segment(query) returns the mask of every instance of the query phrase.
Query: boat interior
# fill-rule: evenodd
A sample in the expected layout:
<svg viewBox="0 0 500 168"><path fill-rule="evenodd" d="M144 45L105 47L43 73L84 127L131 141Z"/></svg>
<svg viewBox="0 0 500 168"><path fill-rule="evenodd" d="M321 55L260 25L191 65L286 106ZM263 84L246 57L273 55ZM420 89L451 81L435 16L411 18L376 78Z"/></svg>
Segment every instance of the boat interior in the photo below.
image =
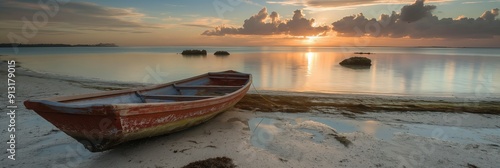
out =
<svg viewBox="0 0 500 168"><path fill-rule="evenodd" d="M209 73L204 75L191 78L148 89L128 92L106 96L97 97L85 99L61 101L60 102L74 105L95 104L117 104L140 103L172 102L189 101L207 99L226 95L234 92L246 85L251 80L249 74L239 73L232 71L225 71L227 72Z"/></svg>

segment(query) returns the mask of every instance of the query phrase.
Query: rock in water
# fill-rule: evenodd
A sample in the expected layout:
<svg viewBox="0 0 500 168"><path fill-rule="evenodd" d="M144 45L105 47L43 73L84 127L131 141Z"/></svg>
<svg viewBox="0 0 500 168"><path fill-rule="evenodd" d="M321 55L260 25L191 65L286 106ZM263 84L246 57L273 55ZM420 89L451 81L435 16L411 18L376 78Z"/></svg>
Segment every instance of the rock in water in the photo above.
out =
<svg viewBox="0 0 500 168"><path fill-rule="evenodd" d="M180 54L185 55L207 55L207 51L205 50L185 50Z"/></svg>
<svg viewBox="0 0 500 168"><path fill-rule="evenodd" d="M217 51L213 54L216 55L230 55L230 53L226 51Z"/></svg>
<svg viewBox="0 0 500 168"><path fill-rule="evenodd" d="M371 66L371 60L369 58L363 57L352 57L347 59L346 59L339 63L340 65L345 66Z"/></svg>

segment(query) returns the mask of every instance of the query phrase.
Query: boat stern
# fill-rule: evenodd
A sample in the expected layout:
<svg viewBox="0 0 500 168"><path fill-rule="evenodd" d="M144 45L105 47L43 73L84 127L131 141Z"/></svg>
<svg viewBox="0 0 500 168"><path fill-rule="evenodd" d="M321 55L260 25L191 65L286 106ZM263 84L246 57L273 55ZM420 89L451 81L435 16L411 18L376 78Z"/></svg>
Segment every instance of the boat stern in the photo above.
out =
<svg viewBox="0 0 500 168"><path fill-rule="evenodd" d="M84 107L68 107L57 105L62 103L47 101L34 101L28 100L23 103L27 109L31 109L65 133L84 145L89 151L96 152L103 151L112 147L122 142L123 135L119 116L114 113L115 109L111 106L107 105Z"/></svg>

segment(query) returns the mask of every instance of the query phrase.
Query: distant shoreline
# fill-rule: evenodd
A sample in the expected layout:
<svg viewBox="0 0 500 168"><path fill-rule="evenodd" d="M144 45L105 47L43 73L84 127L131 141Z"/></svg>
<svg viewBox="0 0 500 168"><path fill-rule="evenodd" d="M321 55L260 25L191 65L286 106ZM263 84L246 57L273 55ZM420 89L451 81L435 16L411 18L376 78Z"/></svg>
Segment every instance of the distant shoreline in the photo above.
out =
<svg viewBox="0 0 500 168"><path fill-rule="evenodd" d="M9 43L2 43L1 45L0 43L0 48L20 47L117 47L119 46L113 43L107 43L89 44L78 44L74 45L68 44L27 44Z"/></svg>

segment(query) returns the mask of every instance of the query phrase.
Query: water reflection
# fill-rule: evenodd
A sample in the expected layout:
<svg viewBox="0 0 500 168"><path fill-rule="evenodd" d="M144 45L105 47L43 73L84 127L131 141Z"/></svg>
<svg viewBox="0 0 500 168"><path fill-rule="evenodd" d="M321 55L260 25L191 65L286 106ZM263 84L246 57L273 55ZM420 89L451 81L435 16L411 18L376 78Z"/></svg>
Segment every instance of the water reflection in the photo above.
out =
<svg viewBox="0 0 500 168"><path fill-rule="evenodd" d="M181 55L185 58L189 58L187 59L192 58L205 58L208 56L206 55Z"/></svg>
<svg viewBox="0 0 500 168"><path fill-rule="evenodd" d="M230 56L215 56L216 58L221 59L225 59Z"/></svg>
<svg viewBox="0 0 500 168"><path fill-rule="evenodd" d="M314 64L316 60L316 54L312 52L308 52L305 54L307 58L307 71L306 76L311 76L312 72L312 68L314 67Z"/></svg>
<svg viewBox="0 0 500 168"><path fill-rule="evenodd" d="M370 66L364 66L350 65L342 65L342 67L343 67L355 70L368 70L372 67Z"/></svg>
<svg viewBox="0 0 500 168"><path fill-rule="evenodd" d="M371 120L352 120L324 117L307 117L294 114L282 114L279 119L269 118L253 118L248 121L252 134L251 141L253 145L264 149L273 142L273 138L281 132L296 129L300 131L309 133L313 135L313 141L320 143L324 140L323 134L327 134L327 130L332 129L340 133L348 133L361 132L374 138L386 141L392 141L396 136L405 134L412 136L419 136L428 138L432 138L443 141L448 141L467 144L470 143L476 143L493 144L498 145L499 142L489 137L500 134L500 130L493 128L474 128L450 126L444 126L420 124L383 123Z"/></svg>
<svg viewBox="0 0 500 168"><path fill-rule="evenodd" d="M372 59L372 68L362 70L345 68L337 64L342 60L351 57L351 54L338 52L307 52L244 53L235 53L228 57L208 56L184 56L173 53L117 53L58 55L54 56L44 55L17 57L19 61L23 62L23 66L36 71L83 77L132 82L159 83L176 80L212 71L221 71L231 69L253 74L255 86L260 89L300 91L330 92L369 93L392 94L427 94L447 96L465 96L469 95L484 96L500 96L500 78L495 78L500 72L500 57L456 56L382 53L366 56Z"/></svg>

